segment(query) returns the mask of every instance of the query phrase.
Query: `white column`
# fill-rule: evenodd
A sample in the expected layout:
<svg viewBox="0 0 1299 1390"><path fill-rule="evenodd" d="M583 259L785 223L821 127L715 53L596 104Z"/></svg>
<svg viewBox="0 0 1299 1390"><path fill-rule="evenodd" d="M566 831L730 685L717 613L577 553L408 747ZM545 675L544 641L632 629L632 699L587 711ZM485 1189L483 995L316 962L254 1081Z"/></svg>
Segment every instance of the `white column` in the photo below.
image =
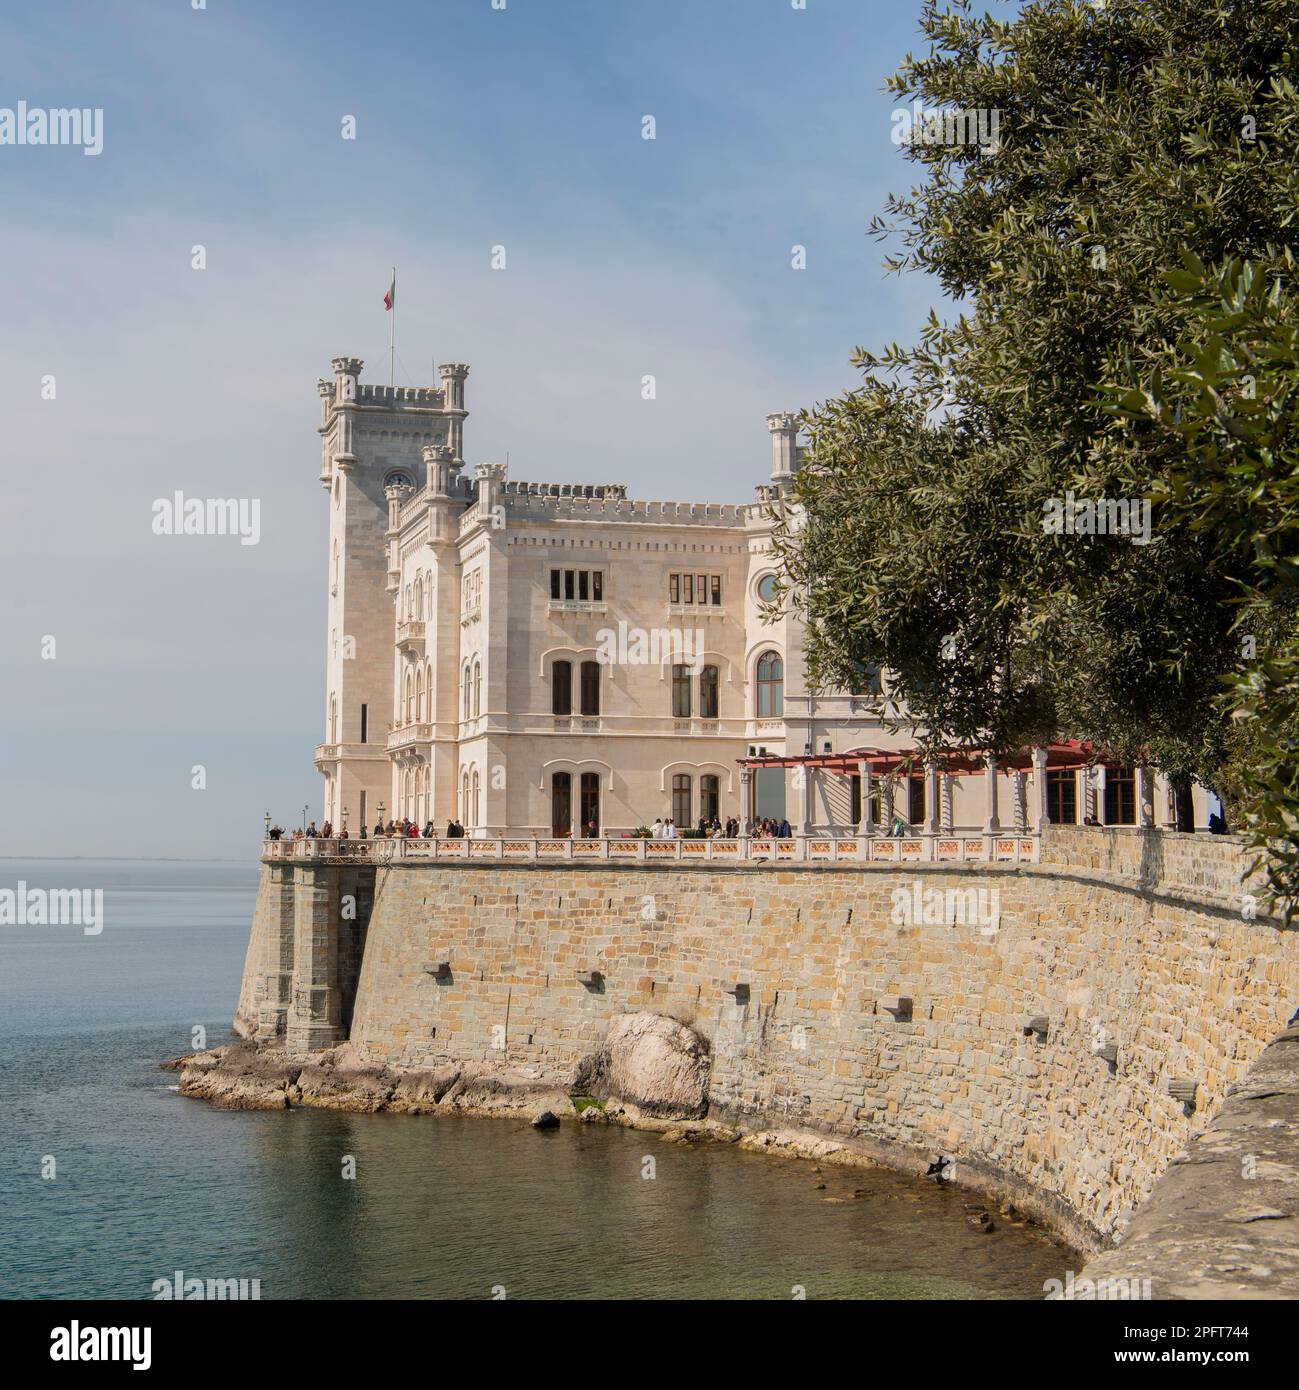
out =
<svg viewBox="0 0 1299 1390"><path fill-rule="evenodd" d="M871 807L872 787L872 770L868 760L862 760L860 764L860 802L858 823L855 831L859 837L868 836L874 832Z"/></svg>
<svg viewBox="0 0 1299 1390"><path fill-rule="evenodd" d="M986 756L985 768L987 799L987 816L985 829L988 834L997 834L1001 827L998 813L997 786L998 765L995 757L990 754Z"/></svg>
<svg viewBox="0 0 1299 1390"><path fill-rule="evenodd" d="M951 833L954 828L954 785L955 779L952 774L944 773L940 778L942 817L942 828L944 832Z"/></svg>
<svg viewBox="0 0 1299 1390"><path fill-rule="evenodd" d="M1033 828L1040 835L1049 823L1048 806L1047 750L1041 747L1034 747L1032 751L1033 764L1034 800Z"/></svg>
<svg viewBox="0 0 1299 1390"><path fill-rule="evenodd" d="M941 812L939 792L939 779L938 764L928 761L924 766L924 772L926 783L926 806L925 831L933 836L939 833Z"/></svg>
<svg viewBox="0 0 1299 1390"><path fill-rule="evenodd" d="M802 804L802 817L799 829L799 834L805 837L811 834L815 769L805 765L799 765L803 775Z"/></svg>
<svg viewBox="0 0 1299 1390"><path fill-rule="evenodd" d="M1154 779L1150 768L1145 765L1138 765L1135 770L1135 792L1137 819L1138 826L1144 828L1153 828L1155 823L1154 808Z"/></svg>
<svg viewBox="0 0 1299 1390"><path fill-rule="evenodd" d="M742 815L740 829L741 837L748 837L752 834L753 818L753 796L755 781L755 769L746 766L741 768L740 776L741 780L741 793Z"/></svg>
<svg viewBox="0 0 1299 1390"><path fill-rule="evenodd" d="M1014 785L1015 818L1017 831L1023 832L1027 830L1027 814L1025 776L1023 769L1016 768L1013 773Z"/></svg>

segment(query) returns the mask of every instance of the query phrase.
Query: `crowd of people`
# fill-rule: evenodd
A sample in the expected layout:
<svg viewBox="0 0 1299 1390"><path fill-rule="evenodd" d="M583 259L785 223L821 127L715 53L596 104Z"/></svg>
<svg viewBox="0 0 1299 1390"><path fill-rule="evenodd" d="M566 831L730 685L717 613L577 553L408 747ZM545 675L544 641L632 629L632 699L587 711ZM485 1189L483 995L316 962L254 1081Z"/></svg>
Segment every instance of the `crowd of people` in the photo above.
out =
<svg viewBox="0 0 1299 1390"><path fill-rule="evenodd" d="M389 819L386 825L378 820L370 833L363 823L356 839L402 838L435 838L439 834L431 818L422 828L417 822L406 819L397 820ZM331 839L347 840L352 837L345 823L336 832L328 818L318 828L314 819L305 827L288 832L276 823L266 832L272 841L287 838L294 840ZM463 825L455 819L448 823L443 838L462 838L466 835Z"/></svg>
<svg viewBox="0 0 1299 1390"><path fill-rule="evenodd" d="M435 838L439 834L431 818L421 829L417 821L389 819L386 824L378 820L370 833L363 824L356 839ZM328 818L318 827L313 818L306 827L288 831L276 823L266 832L271 840L335 839L344 840L352 838L345 823L336 831ZM741 822L733 816L722 822L718 817L700 817L693 837L734 839L740 835ZM791 838L793 833L789 820L766 817L754 823L751 833L754 838ZM651 839L676 839L686 833L670 818L657 818L649 829ZM465 838L465 829L458 820L450 820L441 838ZM583 829L584 838L598 838L598 828L593 820ZM894 834L902 833L901 828L895 828Z"/></svg>

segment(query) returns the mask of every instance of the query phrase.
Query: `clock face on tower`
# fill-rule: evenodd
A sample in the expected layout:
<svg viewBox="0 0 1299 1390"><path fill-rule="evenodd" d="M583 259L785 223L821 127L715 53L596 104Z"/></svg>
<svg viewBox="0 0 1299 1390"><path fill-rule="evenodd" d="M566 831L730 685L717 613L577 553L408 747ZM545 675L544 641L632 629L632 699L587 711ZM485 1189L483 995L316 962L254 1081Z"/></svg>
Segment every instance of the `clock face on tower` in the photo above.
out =
<svg viewBox="0 0 1299 1390"><path fill-rule="evenodd" d="M413 481L409 475L402 471L398 470L391 473L385 478L384 485L385 488L397 486L406 487L413 487Z"/></svg>

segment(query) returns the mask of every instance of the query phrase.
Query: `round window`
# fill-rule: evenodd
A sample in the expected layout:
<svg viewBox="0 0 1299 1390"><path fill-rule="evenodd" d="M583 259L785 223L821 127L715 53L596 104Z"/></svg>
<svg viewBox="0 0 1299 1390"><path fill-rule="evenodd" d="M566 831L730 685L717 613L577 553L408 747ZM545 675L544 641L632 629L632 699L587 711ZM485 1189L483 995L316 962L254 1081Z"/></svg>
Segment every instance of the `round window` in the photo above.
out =
<svg viewBox="0 0 1299 1390"><path fill-rule="evenodd" d="M776 577L770 573L761 578L757 586L757 592L760 599L764 602L769 603L775 600L777 593L777 584Z"/></svg>

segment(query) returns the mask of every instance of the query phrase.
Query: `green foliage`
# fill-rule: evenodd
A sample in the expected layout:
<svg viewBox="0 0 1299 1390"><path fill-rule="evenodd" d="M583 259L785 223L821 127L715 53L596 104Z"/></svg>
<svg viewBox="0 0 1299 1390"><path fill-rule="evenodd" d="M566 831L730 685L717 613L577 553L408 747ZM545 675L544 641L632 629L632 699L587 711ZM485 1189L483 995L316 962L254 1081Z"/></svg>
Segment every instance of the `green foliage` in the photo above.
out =
<svg viewBox="0 0 1299 1390"><path fill-rule="evenodd" d="M1156 483L1166 513L1210 540L1214 565L1235 582L1237 660L1224 677L1219 709L1232 720L1219 782L1257 845L1271 847L1267 870L1272 893L1291 901L1299 896L1299 541L1299 331L1291 286L1293 263L1287 247L1279 263L1267 268L1231 260L1213 272L1188 253L1182 267L1164 277L1190 311L1185 333L1141 381L1134 372L1130 389L1111 388L1109 406L1139 439L1170 444L1171 461Z"/></svg>
<svg viewBox="0 0 1299 1390"><path fill-rule="evenodd" d="M892 197L872 229L900 243L889 267L927 272L964 306L951 323L932 315L914 346L855 352L863 384L805 414L810 446L776 542L791 579L786 595L808 622L809 676L817 686L845 686L864 662L886 665L922 744L1016 746L1066 733L1241 795L1241 734L1222 712L1223 677L1239 670L1240 557L1256 531L1249 473L1223 472L1215 515L1180 504L1183 475L1220 466L1188 462L1188 438L1170 428L1139 428L1107 406L1105 386L1148 379L1193 326L1197 309L1168 271L1247 257L1288 283L1296 233L1299 103L1292 83L1295 0L1108 0L1107 5L1038 0L1007 20L973 13L965 2L943 11L931 0L921 20L930 52L907 60L888 85L900 101L999 111L999 146L908 145L922 178L908 194ZM1045 505L1073 491L1078 498L1148 498L1152 527L1149 545L1122 535L1055 535L1044 528ZM1224 550L1217 526L1231 524L1238 542Z"/></svg>

